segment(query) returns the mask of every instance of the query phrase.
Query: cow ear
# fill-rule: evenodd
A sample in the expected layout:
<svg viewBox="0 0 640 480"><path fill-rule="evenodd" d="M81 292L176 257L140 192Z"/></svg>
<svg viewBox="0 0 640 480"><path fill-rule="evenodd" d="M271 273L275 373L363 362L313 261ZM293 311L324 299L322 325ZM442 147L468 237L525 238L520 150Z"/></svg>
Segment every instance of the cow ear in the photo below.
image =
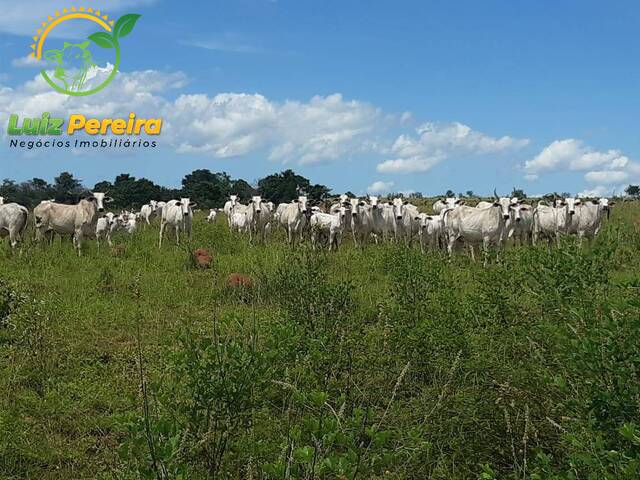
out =
<svg viewBox="0 0 640 480"><path fill-rule="evenodd" d="M614 201L610 202L609 201L608 205L611 206L615 205L617 203Z"/></svg>
<svg viewBox="0 0 640 480"><path fill-rule="evenodd" d="M591 200L592 204L597 205L599 204L599 201L595 199L593 199Z"/></svg>
<svg viewBox="0 0 640 480"><path fill-rule="evenodd" d="M190 202L189 205L191 207L196 207L197 205L197 203L195 202Z"/></svg>
<svg viewBox="0 0 640 480"><path fill-rule="evenodd" d="M297 203L300 201L298 199L294 199L293 202L293 203Z"/></svg>
<svg viewBox="0 0 640 480"><path fill-rule="evenodd" d="M419 216L415 216L414 219L415 220L417 221L421 219L420 218Z"/></svg>
<svg viewBox="0 0 640 480"><path fill-rule="evenodd" d="M460 199L462 200L458 200L458 204L460 205L464 205L466 204L466 200Z"/></svg>
<svg viewBox="0 0 640 480"><path fill-rule="evenodd" d="M403 205L408 205L409 201L407 200L406 199L403 203Z"/></svg>
<svg viewBox="0 0 640 480"><path fill-rule="evenodd" d="M115 200L111 197L105 197L103 201L107 203L110 203L114 201Z"/></svg>

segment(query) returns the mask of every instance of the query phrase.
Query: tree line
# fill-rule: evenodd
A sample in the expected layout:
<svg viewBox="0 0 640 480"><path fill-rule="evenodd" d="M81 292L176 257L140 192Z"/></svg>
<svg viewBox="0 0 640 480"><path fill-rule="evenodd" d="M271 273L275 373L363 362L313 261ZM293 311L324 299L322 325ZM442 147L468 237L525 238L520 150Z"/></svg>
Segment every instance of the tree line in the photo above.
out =
<svg viewBox="0 0 640 480"><path fill-rule="evenodd" d="M0 195L7 201L16 202L33 209L40 201L53 199L57 202L71 204L77 202L87 190L106 192L114 199L113 209L138 209L151 199L166 201L176 198L187 197L198 203L199 208L221 208L231 194L238 195L242 202L246 202L253 196L259 194L264 198L275 203L287 202L301 194L306 194L311 201L321 201L329 195L331 190L323 184L312 184L310 180L289 169L260 179L254 186L243 179L233 179L225 172L212 172L207 169L198 169L184 176L181 182L181 188L172 188L159 185L146 178L137 178L127 173L118 174L113 181L103 180L92 186L84 185L82 181L69 172L62 172L50 183L40 177L21 182L5 178L0 186Z"/></svg>

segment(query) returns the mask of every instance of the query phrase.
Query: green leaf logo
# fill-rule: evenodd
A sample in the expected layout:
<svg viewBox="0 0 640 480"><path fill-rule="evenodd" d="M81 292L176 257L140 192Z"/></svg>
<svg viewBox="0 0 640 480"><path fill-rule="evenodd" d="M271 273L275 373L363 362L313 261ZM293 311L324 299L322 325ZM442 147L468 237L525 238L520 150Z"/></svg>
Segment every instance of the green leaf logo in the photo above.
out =
<svg viewBox="0 0 640 480"><path fill-rule="evenodd" d="M116 23L114 27L114 37L118 39L124 37L130 33L133 29L136 23L141 15L137 14L128 14L119 18Z"/></svg>
<svg viewBox="0 0 640 480"><path fill-rule="evenodd" d="M115 48L117 43L112 36L105 32L97 32L87 37L97 45L103 48Z"/></svg>

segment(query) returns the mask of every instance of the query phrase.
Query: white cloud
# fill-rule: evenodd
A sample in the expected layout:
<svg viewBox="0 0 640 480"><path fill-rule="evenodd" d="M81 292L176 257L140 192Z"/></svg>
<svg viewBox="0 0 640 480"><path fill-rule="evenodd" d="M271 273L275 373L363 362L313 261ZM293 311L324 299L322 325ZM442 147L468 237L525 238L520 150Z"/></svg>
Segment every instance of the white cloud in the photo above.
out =
<svg viewBox="0 0 640 480"><path fill-rule="evenodd" d="M527 174L524 176L525 180L532 182L530 181L536 181L539 177L539 175L537 174Z"/></svg>
<svg viewBox="0 0 640 480"><path fill-rule="evenodd" d="M482 155L507 151L524 147L529 143L529 139L518 139L508 136L495 138L474 130L470 127L459 122L447 123L428 123L423 124L416 129L417 137L401 134L395 141L389 151L395 158L384 161L376 166L379 173L403 173L426 172L439 163L456 155Z"/></svg>
<svg viewBox="0 0 640 480"><path fill-rule="evenodd" d="M30 55L27 56L16 58L11 61L11 66L18 68L28 67L26 68L34 67L38 67L40 62Z"/></svg>
<svg viewBox="0 0 640 480"><path fill-rule="evenodd" d="M607 184L611 184L623 182L629 178L629 174L627 172L623 171L605 170L607 171L590 171L585 174L585 180L592 183Z"/></svg>
<svg viewBox="0 0 640 480"><path fill-rule="evenodd" d="M301 164L310 164L333 160L372 149L371 138L383 121L381 112L373 106L355 101L345 101L340 94L314 97L308 102L287 101L283 103L274 102L259 94L222 93L212 97L202 94L180 96L167 112L170 119L172 134L180 140L179 151L205 153L221 158L243 155L256 150L266 149L270 160L286 163L296 161Z"/></svg>
<svg viewBox="0 0 640 480"><path fill-rule="evenodd" d="M615 188L604 186L596 186L596 187L578 192L577 196L581 198L588 197L598 197L613 196L616 192L621 193L625 187L619 186Z"/></svg>
<svg viewBox="0 0 640 480"><path fill-rule="evenodd" d="M534 158L525 162L524 167L525 173L534 174L546 171L571 170L577 171L584 170L589 170L596 167L607 169L621 169L625 167L629 161L628 157L624 156L619 150L612 149L605 152L597 151L585 145L581 141L574 139L555 140L546 147Z"/></svg>
<svg viewBox="0 0 640 480"><path fill-rule="evenodd" d="M394 181L383 182L385 181L375 181L367 188L367 192L371 194L377 194L388 193L394 185Z"/></svg>

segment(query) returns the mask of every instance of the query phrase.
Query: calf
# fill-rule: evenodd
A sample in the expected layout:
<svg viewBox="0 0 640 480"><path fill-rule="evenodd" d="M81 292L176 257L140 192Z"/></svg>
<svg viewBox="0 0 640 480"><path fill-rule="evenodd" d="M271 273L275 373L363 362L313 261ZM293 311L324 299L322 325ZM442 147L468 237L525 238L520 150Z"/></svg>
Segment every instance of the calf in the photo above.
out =
<svg viewBox="0 0 640 480"><path fill-rule="evenodd" d="M347 219L347 209L342 205L337 212L332 214L322 213L316 213L310 218L311 240L314 251L321 237L328 237L328 248L330 252L333 249L337 250L341 241L344 229Z"/></svg>

